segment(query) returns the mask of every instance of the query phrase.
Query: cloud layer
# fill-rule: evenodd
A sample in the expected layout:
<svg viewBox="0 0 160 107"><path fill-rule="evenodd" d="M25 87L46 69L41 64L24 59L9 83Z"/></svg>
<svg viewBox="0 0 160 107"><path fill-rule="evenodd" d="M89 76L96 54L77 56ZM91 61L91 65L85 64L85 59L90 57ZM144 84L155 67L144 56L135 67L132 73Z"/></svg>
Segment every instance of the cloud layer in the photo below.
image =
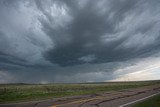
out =
<svg viewBox="0 0 160 107"><path fill-rule="evenodd" d="M116 1L110 0L49 0L45 1L41 0L25 0L21 1L15 0L1 0L0 3L0 73L0 82L41 82L45 81L52 82L70 82L75 80L75 82L94 81L104 81L119 78L118 75L125 75L129 73L138 70L136 67L147 64L146 63L139 65L140 60L144 60L152 59L149 61L153 62L160 57L160 15L160 2L157 0L118 0ZM12 78L17 78L12 81L6 79L1 75L8 75ZM121 74L117 73L120 69L124 70ZM30 80L26 79L31 76L34 78ZM125 72L128 67L133 68ZM145 79L151 79L147 75Z"/></svg>

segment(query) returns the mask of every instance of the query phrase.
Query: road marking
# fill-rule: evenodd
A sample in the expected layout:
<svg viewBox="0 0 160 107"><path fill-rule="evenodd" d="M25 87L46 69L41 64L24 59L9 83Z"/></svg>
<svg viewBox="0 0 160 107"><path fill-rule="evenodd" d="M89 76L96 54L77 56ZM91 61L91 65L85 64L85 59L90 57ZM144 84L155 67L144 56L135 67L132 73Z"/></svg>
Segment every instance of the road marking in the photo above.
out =
<svg viewBox="0 0 160 107"><path fill-rule="evenodd" d="M90 101L100 99L114 97L112 96L101 96L93 98L92 98L81 100L71 102L57 105L50 106L53 107L57 107L67 105L79 103ZM119 95L121 93L116 93L118 94L112 94L115 95Z"/></svg>
<svg viewBox="0 0 160 107"><path fill-rule="evenodd" d="M154 96L160 94L160 92L157 93L146 97L145 97L141 99L136 100L125 104L118 106L120 107L124 107L135 103L146 99Z"/></svg>
<svg viewBox="0 0 160 107"><path fill-rule="evenodd" d="M57 107L67 105L79 103L86 102L92 100L101 99L106 97L95 97L97 98L92 98L83 100L75 101L68 103L67 103L56 105L50 106L53 107Z"/></svg>

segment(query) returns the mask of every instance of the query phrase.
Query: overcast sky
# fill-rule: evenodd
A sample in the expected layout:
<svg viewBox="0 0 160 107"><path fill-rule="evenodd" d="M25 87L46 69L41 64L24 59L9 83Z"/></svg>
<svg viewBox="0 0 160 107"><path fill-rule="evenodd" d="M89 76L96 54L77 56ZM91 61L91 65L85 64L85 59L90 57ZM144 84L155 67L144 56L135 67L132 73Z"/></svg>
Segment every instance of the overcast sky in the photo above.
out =
<svg viewBox="0 0 160 107"><path fill-rule="evenodd" d="M151 80L160 79L160 0L0 0L0 83L20 82L31 83L69 82L93 82L116 81L122 81Z"/></svg>

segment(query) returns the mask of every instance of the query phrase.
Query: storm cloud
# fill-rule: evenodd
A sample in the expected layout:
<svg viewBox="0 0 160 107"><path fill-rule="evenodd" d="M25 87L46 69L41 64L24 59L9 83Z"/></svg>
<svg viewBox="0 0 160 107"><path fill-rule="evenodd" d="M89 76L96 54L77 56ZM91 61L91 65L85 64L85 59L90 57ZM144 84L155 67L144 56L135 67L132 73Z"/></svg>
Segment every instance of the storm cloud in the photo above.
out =
<svg viewBox="0 0 160 107"><path fill-rule="evenodd" d="M131 73L145 69L144 65L150 64L154 66L155 64L160 63L155 59L159 59L160 55L160 1L158 0L115 0L117 1L109 0L33 0L1 0L0 3L0 82L41 82L45 81L52 82L74 82L97 81L117 80L121 76L122 78ZM32 77L34 79L27 80L28 77ZM146 76L144 79L152 79ZM8 80L4 75L8 75ZM153 62L149 64L147 61Z"/></svg>

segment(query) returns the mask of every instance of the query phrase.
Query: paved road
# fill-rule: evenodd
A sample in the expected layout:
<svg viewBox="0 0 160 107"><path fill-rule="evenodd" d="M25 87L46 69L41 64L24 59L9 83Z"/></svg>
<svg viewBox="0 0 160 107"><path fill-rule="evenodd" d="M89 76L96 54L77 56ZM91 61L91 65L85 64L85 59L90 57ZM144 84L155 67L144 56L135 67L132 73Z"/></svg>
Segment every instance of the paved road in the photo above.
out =
<svg viewBox="0 0 160 107"><path fill-rule="evenodd" d="M148 86L140 88L124 90L108 92L106 93L102 93L90 95L87 95L72 97L58 99L54 99L43 101L35 102L31 102L12 104L6 104L2 105L1 103L0 107L128 107L132 106L132 104L145 99L152 96L159 94L160 94L160 85L155 85L157 86Z"/></svg>

